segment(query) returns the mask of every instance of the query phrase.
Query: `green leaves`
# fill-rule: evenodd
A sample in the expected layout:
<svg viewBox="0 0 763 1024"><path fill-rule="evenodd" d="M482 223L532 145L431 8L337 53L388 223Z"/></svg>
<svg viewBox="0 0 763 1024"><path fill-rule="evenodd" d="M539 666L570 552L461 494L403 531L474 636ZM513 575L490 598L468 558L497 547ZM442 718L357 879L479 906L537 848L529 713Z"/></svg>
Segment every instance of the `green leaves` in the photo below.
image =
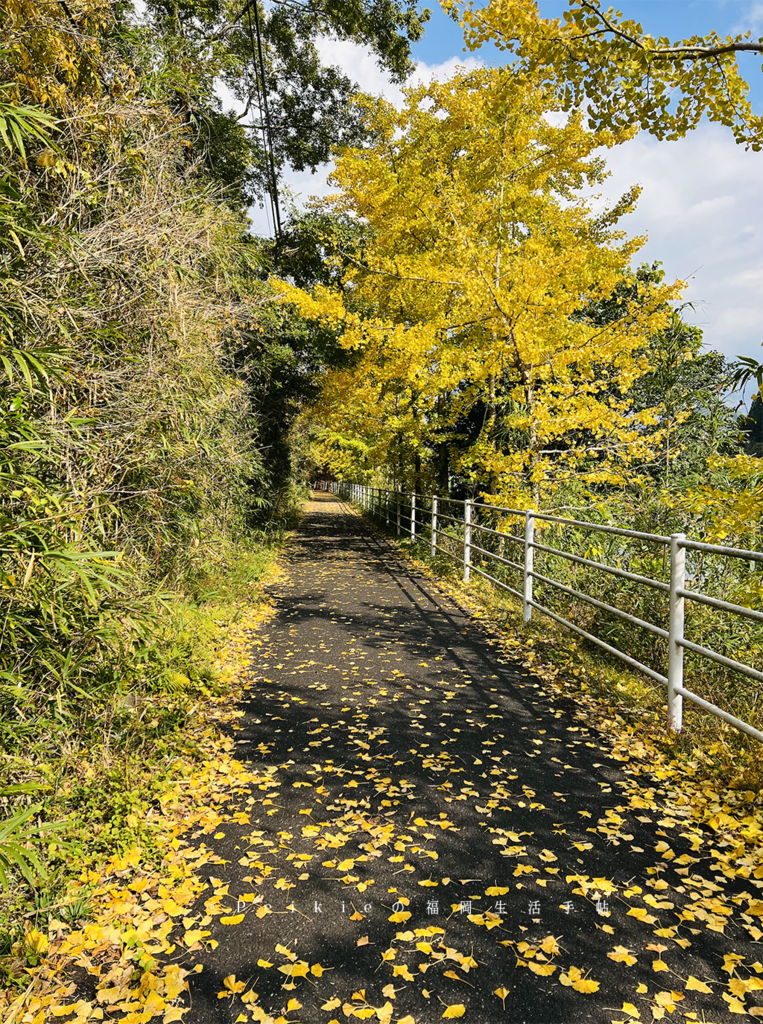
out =
<svg viewBox="0 0 763 1024"><path fill-rule="evenodd" d="M9 873L12 869L18 872L27 882L32 883L37 876L45 877L46 872L43 864L36 852L25 844L39 838L40 830L32 827L23 827L42 810L42 804L35 804L18 812L10 818L0 823L0 887L9 888Z"/></svg>
<svg viewBox="0 0 763 1024"><path fill-rule="evenodd" d="M27 105L13 104L0 100L0 139L7 150L18 153L24 163L26 163L26 152L25 143L35 141L53 150L58 150L49 135L49 131L57 123L50 113L40 108ZM7 84L4 89L9 89Z"/></svg>

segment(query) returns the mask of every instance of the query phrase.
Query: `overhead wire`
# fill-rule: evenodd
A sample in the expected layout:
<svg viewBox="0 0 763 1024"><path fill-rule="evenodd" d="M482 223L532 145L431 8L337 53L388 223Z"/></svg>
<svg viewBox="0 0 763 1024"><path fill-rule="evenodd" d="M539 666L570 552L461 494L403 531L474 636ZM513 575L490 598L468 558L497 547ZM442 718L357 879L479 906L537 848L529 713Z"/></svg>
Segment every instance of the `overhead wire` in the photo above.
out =
<svg viewBox="0 0 763 1024"><path fill-rule="evenodd" d="M273 136L267 96L267 85L263 53L257 0L251 0L246 7L249 38L255 72L255 80L263 139L263 146L266 154L267 168L270 183L268 189L273 220L274 234L276 239L280 238L282 232L277 179L273 154ZM254 31L252 24L252 6L254 10Z"/></svg>

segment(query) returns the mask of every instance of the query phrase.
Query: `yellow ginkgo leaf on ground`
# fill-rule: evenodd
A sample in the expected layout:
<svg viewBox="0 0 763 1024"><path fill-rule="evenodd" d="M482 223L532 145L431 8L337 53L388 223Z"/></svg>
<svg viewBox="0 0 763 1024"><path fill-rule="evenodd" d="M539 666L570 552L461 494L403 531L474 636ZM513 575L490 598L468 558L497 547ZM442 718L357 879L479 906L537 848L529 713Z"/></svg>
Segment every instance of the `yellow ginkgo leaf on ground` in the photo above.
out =
<svg viewBox="0 0 763 1024"><path fill-rule="evenodd" d="M388 1001L380 1007L375 1008L375 1011L379 1024L391 1024L394 1008L392 1004Z"/></svg>
<svg viewBox="0 0 763 1024"><path fill-rule="evenodd" d="M566 973L561 974L559 979L561 984L567 987L572 987L573 989L582 993L589 994L598 991L600 983L583 977L583 971L579 968L571 966Z"/></svg>
<svg viewBox="0 0 763 1024"><path fill-rule="evenodd" d="M527 965L532 972L539 976L550 976L558 969L554 964L541 964L531 960Z"/></svg>
<svg viewBox="0 0 763 1024"><path fill-rule="evenodd" d="M240 923L244 920L245 915L242 913L234 915L222 917L218 920L220 920L220 924L225 925L236 925Z"/></svg>
<svg viewBox="0 0 763 1024"><path fill-rule="evenodd" d="M446 1007L445 1011L443 1012L442 1017L448 1019L459 1018L463 1016L465 1012L465 1006L462 1004L454 1004Z"/></svg>
<svg viewBox="0 0 763 1024"><path fill-rule="evenodd" d="M631 966L637 962L637 958L631 954L629 950L623 946L616 946L612 952L607 953L607 957L613 961Z"/></svg>
<svg viewBox="0 0 763 1024"><path fill-rule="evenodd" d="M669 970L667 963L661 959L657 959L652 962L652 970L655 972L665 971Z"/></svg>
<svg viewBox="0 0 763 1024"><path fill-rule="evenodd" d="M485 894L489 896L498 896L506 894L509 890L509 886L491 886L485 890Z"/></svg>
<svg viewBox="0 0 763 1024"><path fill-rule="evenodd" d="M622 1007L622 1011L628 1014L631 1018L636 1019L640 1019L641 1016L639 1011L635 1005L631 1003L624 1002Z"/></svg>
<svg viewBox="0 0 763 1024"><path fill-rule="evenodd" d="M572 984L573 989L582 993L589 994L597 992L600 987L600 983L591 979L580 979Z"/></svg>
<svg viewBox="0 0 763 1024"><path fill-rule="evenodd" d="M341 1000L335 997L325 1003L320 1008L325 1011L330 1011L335 1009L341 1005Z"/></svg>
<svg viewBox="0 0 763 1024"><path fill-rule="evenodd" d="M80 1002L72 1004L62 1004L54 1007L51 1011L54 1016L65 1016L73 1012L79 1012L84 1011L89 1015L91 1004L81 1000Z"/></svg>
<svg viewBox="0 0 763 1024"><path fill-rule="evenodd" d="M246 983L242 981L237 981L235 975L231 975L224 978L223 983L226 989L227 989L233 993L237 993L243 991L246 986Z"/></svg>
<svg viewBox="0 0 763 1024"><path fill-rule="evenodd" d="M414 981L414 976L410 972L406 965L395 965L393 968L393 977L401 977L408 981Z"/></svg>
<svg viewBox="0 0 763 1024"><path fill-rule="evenodd" d="M310 971L313 975L320 978L327 969L323 967L319 964L315 964L310 967Z"/></svg>
<svg viewBox="0 0 763 1024"><path fill-rule="evenodd" d="M494 994L499 998L500 998L505 1007L505 1000L509 994L509 990L505 987L501 987L494 990Z"/></svg>
<svg viewBox="0 0 763 1024"><path fill-rule="evenodd" d="M290 1012L294 1010L301 1009L302 1005L297 998L291 998L287 1004L287 1012Z"/></svg>
<svg viewBox="0 0 763 1024"><path fill-rule="evenodd" d="M272 963L266 960L262 959L258 959L257 966L263 969L271 968L273 965Z"/></svg>
<svg viewBox="0 0 763 1024"><path fill-rule="evenodd" d="M712 989L705 983L697 979L693 976L689 976L686 985L686 991L696 991L704 993L711 993Z"/></svg>
<svg viewBox="0 0 763 1024"><path fill-rule="evenodd" d="M667 991L661 991L656 993L654 997L655 1001L658 1005L668 1007L668 1008L673 1007L669 1012L673 1012L675 1001L675 993ZM679 999L684 999L683 995L679 995Z"/></svg>
<svg viewBox="0 0 763 1024"><path fill-rule="evenodd" d="M410 1015L406 1015L405 1017L399 1019L398 1024L416 1024L414 1017Z"/></svg>
<svg viewBox="0 0 763 1024"><path fill-rule="evenodd" d="M628 911L626 916L631 916L639 920L649 924L653 924L656 923L656 918L648 913L646 909L642 907L633 907Z"/></svg>
<svg viewBox="0 0 763 1024"><path fill-rule="evenodd" d="M568 969L568 971L561 974L559 979L561 984L566 987L570 987L573 983L575 981L579 980L582 976L582 971L578 968L573 966Z"/></svg>
<svg viewBox="0 0 763 1024"><path fill-rule="evenodd" d="M306 977L309 971L309 964L304 961L299 961L296 963L279 967L278 970L283 973L292 978L302 977Z"/></svg>

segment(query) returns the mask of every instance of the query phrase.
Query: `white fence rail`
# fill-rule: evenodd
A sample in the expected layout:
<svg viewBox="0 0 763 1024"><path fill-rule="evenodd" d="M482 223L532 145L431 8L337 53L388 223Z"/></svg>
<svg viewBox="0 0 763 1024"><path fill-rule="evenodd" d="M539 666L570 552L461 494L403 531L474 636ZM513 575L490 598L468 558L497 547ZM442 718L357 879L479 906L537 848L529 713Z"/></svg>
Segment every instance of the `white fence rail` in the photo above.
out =
<svg viewBox="0 0 763 1024"><path fill-rule="evenodd" d="M682 727L684 698L761 742L763 733L684 687L684 654L686 650L762 683L763 671L690 640L684 635L686 601L692 602L763 624L763 612L720 599L687 587L686 558L687 550L763 564L762 552L707 544L687 538L683 532L665 536L555 516L526 509L513 509L472 501L398 491L349 482L333 482L329 489L393 528L398 536L406 534L413 543L421 542L427 533L431 557L439 553L461 564L465 582L469 582L473 571L522 601L524 621L530 621L534 609L595 644L667 688L667 725L677 733ZM669 581L656 579L536 541L536 521L660 545L669 553ZM647 631L667 643L666 674L657 671L537 601L534 585L536 581ZM664 594L668 601L668 625L667 629L565 584L535 569L536 551L566 560ZM521 589L514 587L477 564L474 555L521 573ZM479 520L485 513L517 518L517 528L522 524L522 535L494 529ZM515 546L516 560L486 549L479 533ZM449 544L458 543L458 552L443 543Z"/></svg>

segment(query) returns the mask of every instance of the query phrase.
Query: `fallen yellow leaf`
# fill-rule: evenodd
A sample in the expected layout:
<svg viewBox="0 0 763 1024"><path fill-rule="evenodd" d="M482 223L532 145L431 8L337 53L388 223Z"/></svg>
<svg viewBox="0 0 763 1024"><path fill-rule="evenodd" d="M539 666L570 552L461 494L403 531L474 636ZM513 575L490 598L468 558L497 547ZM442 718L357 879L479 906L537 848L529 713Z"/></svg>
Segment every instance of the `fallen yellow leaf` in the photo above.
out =
<svg viewBox="0 0 763 1024"><path fill-rule="evenodd" d="M712 989L705 983L697 979L693 976L689 976L686 985L687 991L696 991L704 993L711 993Z"/></svg>

